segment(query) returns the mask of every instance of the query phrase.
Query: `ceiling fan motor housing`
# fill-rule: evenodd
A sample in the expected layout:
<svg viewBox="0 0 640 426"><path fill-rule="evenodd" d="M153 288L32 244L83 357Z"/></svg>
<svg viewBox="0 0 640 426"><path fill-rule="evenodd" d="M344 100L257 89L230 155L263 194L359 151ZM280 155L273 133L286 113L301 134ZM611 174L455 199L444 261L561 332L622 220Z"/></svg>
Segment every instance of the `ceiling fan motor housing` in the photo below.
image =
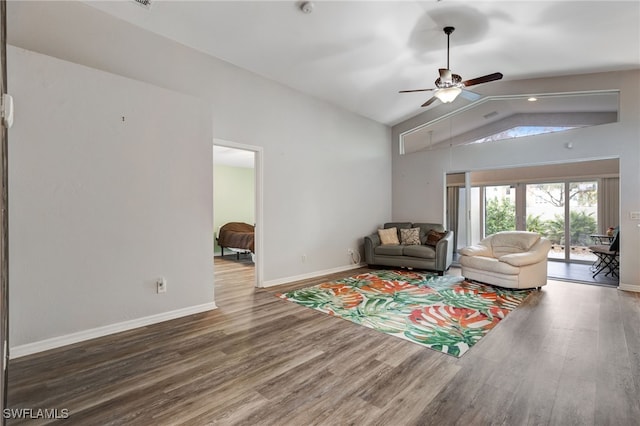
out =
<svg viewBox="0 0 640 426"><path fill-rule="evenodd" d="M455 87L460 87L460 88L464 87L464 84L462 84L462 79L460 75L456 74L451 74L451 81L447 81L442 79L443 78L438 78L435 82L435 86L440 89L444 88Z"/></svg>

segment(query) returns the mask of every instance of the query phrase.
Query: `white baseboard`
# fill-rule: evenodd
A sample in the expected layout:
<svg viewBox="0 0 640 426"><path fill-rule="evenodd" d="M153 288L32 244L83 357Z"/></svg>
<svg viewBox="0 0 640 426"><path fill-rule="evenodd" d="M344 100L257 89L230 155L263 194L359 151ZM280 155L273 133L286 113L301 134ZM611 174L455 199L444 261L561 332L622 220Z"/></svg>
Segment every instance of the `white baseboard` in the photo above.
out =
<svg viewBox="0 0 640 426"><path fill-rule="evenodd" d="M620 283L618 287L619 291L620 290L635 292L640 292L640 286Z"/></svg>
<svg viewBox="0 0 640 426"><path fill-rule="evenodd" d="M317 277L350 270L356 269L368 265L365 263L358 263L360 264L355 264L338 267L325 270L317 271L310 273L282 278L266 281L263 282L261 287L270 287L289 283L293 282Z"/></svg>
<svg viewBox="0 0 640 426"><path fill-rule="evenodd" d="M214 302L193 306L140 318L90 329L43 340L37 342L20 345L10 348L10 359L13 359L52 349L124 331L190 315L212 310L217 308Z"/></svg>

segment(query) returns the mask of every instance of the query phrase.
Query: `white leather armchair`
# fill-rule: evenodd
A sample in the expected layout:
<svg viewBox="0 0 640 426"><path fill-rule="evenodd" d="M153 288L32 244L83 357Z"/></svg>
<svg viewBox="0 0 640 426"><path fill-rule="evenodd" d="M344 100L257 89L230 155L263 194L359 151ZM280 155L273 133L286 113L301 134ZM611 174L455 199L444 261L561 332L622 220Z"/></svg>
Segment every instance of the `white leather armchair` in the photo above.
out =
<svg viewBox="0 0 640 426"><path fill-rule="evenodd" d="M488 236L479 243L459 250L462 274L465 278L502 287L525 289L523 288L539 288L547 284L547 257L552 242L536 233L523 231L505 231Z"/></svg>

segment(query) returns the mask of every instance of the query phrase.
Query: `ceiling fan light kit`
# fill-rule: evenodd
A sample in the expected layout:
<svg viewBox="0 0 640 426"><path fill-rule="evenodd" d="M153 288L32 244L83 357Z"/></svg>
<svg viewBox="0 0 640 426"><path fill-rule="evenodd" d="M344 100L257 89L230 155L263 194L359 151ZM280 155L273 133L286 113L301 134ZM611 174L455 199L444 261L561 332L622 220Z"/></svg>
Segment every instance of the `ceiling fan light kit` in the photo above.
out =
<svg viewBox="0 0 640 426"><path fill-rule="evenodd" d="M437 90L433 95L438 98L441 102L445 103L449 103L453 102L462 91L462 89L453 85L452 87L444 88Z"/></svg>
<svg viewBox="0 0 640 426"><path fill-rule="evenodd" d="M439 70L440 77L435 81L435 88L427 89L404 90L399 92L402 93L427 91L435 91L433 97L425 102L422 107L428 106L437 99L444 103L452 103L462 91L467 87L501 79L503 77L502 73L495 73L464 81L460 75L452 73L449 66L450 43L450 35L454 32L455 28L451 26L447 26L442 29L447 36L447 68Z"/></svg>

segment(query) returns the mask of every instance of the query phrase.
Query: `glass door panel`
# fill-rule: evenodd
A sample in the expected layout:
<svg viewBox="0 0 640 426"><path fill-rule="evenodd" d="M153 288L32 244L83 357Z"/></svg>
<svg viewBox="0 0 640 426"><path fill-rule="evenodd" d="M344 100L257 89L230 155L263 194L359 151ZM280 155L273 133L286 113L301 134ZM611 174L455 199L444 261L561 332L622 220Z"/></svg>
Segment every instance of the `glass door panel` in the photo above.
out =
<svg viewBox="0 0 640 426"><path fill-rule="evenodd" d="M458 191L458 201L457 222L457 228L455 237L456 245L454 248L454 253L457 253L457 249L458 250L471 244L467 244L467 222L466 218L467 214L466 191L465 187L460 187L455 189Z"/></svg>
<svg viewBox="0 0 640 426"><path fill-rule="evenodd" d="M526 184L526 230L539 233L547 238L552 242L552 246L548 258L565 260L565 223L564 219L565 213L565 183L543 183L541 184Z"/></svg>
<svg viewBox="0 0 640 426"><path fill-rule="evenodd" d="M494 234L501 231L516 230L516 215L515 188L507 184L502 186L488 186L484 187L484 235L486 236Z"/></svg>
<svg viewBox="0 0 640 426"><path fill-rule="evenodd" d="M482 192L480 187L470 187L470 206L469 210L471 219L469 223L470 229L469 236L470 234L470 244L477 244L483 237L483 210L481 207L481 194Z"/></svg>
<svg viewBox="0 0 640 426"><path fill-rule="evenodd" d="M598 196L598 186L597 181L587 181L583 182L569 182L569 224L570 246L570 259L593 262L596 258L588 249L589 245L593 244L591 235L597 233L598 228L597 217L598 206L597 202Z"/></svg>

